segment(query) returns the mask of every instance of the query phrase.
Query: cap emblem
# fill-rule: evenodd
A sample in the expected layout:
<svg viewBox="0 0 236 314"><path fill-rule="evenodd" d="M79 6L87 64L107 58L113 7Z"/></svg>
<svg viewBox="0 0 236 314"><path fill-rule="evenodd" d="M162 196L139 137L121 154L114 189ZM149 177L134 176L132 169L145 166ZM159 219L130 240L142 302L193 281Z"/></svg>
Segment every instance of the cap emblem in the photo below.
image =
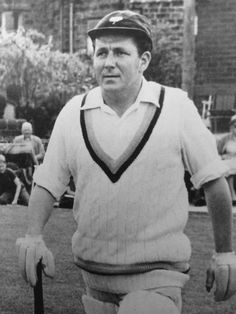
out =
<svg viewBox="0 0 236 314"><path fill-rule="evenodd" d="M114 24L124 19L123 18L122 16L113 16L109 19L109 23L110 21L113 25Z"/></svg>

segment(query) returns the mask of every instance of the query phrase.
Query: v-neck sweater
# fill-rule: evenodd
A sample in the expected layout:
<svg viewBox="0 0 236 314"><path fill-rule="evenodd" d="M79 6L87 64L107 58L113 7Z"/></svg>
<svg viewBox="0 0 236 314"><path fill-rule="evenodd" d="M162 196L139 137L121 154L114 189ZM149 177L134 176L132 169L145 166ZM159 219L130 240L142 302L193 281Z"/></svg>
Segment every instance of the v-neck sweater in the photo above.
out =
<svg viewBox="0 0 236 314"><path fill-rule="evenodd" d="M65 190L72 174L76 188L73 212L77 225L77 229L72 238L72 250L77 264L88 271L93 271L105 273L111 271L115 273L125 269L137 271L143 266L158 262L171 263L188 262L191 254L191 246L188 237L183 233L188 217L188 198L184 178L186 168L191 174L191 180L196 188L209 181L221 177L227 171L218 154L214 137L204 125L193 103L181 89L166 87L163 107L158 118L154 121L155 113L160 110L159 101L161 87L158 83L144 81L135 104L123 118L122 124L126 131L115 136L116 124L112 130L110 122L105 122L115 113L105 109L100 88L95 88L88 93L85 105L80 107L85 95L75 96L63 109L59 115L52 133L43 164L39 166L34 176L35 183L47 189L54 196L59 197ZM118 146L119 140L127 143ZM131 132L126 139L125 132Z"/></svg>

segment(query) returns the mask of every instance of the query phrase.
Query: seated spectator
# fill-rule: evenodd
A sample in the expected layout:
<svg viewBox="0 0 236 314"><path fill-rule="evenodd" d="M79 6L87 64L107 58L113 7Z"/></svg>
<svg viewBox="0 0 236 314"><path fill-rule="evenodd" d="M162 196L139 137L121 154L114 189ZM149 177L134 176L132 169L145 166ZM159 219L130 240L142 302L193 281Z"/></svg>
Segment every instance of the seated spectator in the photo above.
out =
<svg viewBox="0 0 236 314"><path fill-rule="evenodd" d="M29 141L32 145L32 151L34 163L37 165L41 163L43 159L45 152L45 150L41 139L38 137L32 134L33 133L32 124L28 122L24 122L22 125L22 130L21 128L22 135L16 136L13 141L15 143L21 144L24 143L29 143Z"/></svg>
<svg viewBox="0 0 236 314"><path fill-rule="evenodd" d="M17 204L28 205L29 197L29 195L25 188L24 184L23 184L12 169L8 168L7 168L5 156L1 154L0 155L0 204Z"/></svg>
<svg viewBox="0 0 236 314"><path fill-rule="evenodd" d="M235 115L233 116L232 116L229 124L230 130L230 131L219 140L217 144L218 151L221 156L222 159L226 160L226 161L229 166L229 168L231 168L232 161L234 164L234 159L236 163L236 115ZM228 174L227 179L229 186L233 203L235 204L236 202L236 193L234 185L234 180L235 176L234 169L230 169L229 171L229 176Z"/></svg>

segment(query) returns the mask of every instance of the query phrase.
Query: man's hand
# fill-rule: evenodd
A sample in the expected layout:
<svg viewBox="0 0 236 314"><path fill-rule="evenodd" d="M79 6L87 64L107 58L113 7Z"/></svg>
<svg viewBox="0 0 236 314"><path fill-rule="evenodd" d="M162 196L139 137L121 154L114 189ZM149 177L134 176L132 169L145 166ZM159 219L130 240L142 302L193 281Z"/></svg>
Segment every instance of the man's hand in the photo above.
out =
<svg viewBox="0 0 236 314"><path fill-rule="evenodd" d="M35 286L37 281L36 266L41 259L44 274L48 277L53 278L55 271L55 265L53 256L50 250L46 246L43 240L42 235L34 236L27 235L23 238L17 238L16 245L20 270L22 275L26 282L28 282L31 286Z"/></svg>
<svg viewBox="0 0 236 314"><path fill-rule="evenodd" d="M215 253L212 257L211 261L210 266L207 271L206 288L209 293L212 288L215 280L216 288L214 292L214 297L215 301L224 301L228 299L236 293L236 256L234 252L227 253Z"/></svg>

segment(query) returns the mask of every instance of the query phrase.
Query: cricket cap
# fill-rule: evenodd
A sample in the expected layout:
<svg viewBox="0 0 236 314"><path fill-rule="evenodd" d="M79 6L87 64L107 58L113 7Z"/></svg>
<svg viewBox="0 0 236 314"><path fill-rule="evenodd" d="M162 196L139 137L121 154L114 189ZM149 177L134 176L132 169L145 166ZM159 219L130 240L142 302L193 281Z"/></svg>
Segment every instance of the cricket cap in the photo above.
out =
<svg viewBox="0 0 236 314"><path fill-rule="evenodd" d="M152 47L152 40L151 27L146 17L135 12L128 10L117 10L119 11L114 11L110 13L101 19L94 28L88 31L88 34L92 40L96 39L98 37L107 33L121 33L134 35L142 38L146 38L146 40L150 42Z"/></svg>

